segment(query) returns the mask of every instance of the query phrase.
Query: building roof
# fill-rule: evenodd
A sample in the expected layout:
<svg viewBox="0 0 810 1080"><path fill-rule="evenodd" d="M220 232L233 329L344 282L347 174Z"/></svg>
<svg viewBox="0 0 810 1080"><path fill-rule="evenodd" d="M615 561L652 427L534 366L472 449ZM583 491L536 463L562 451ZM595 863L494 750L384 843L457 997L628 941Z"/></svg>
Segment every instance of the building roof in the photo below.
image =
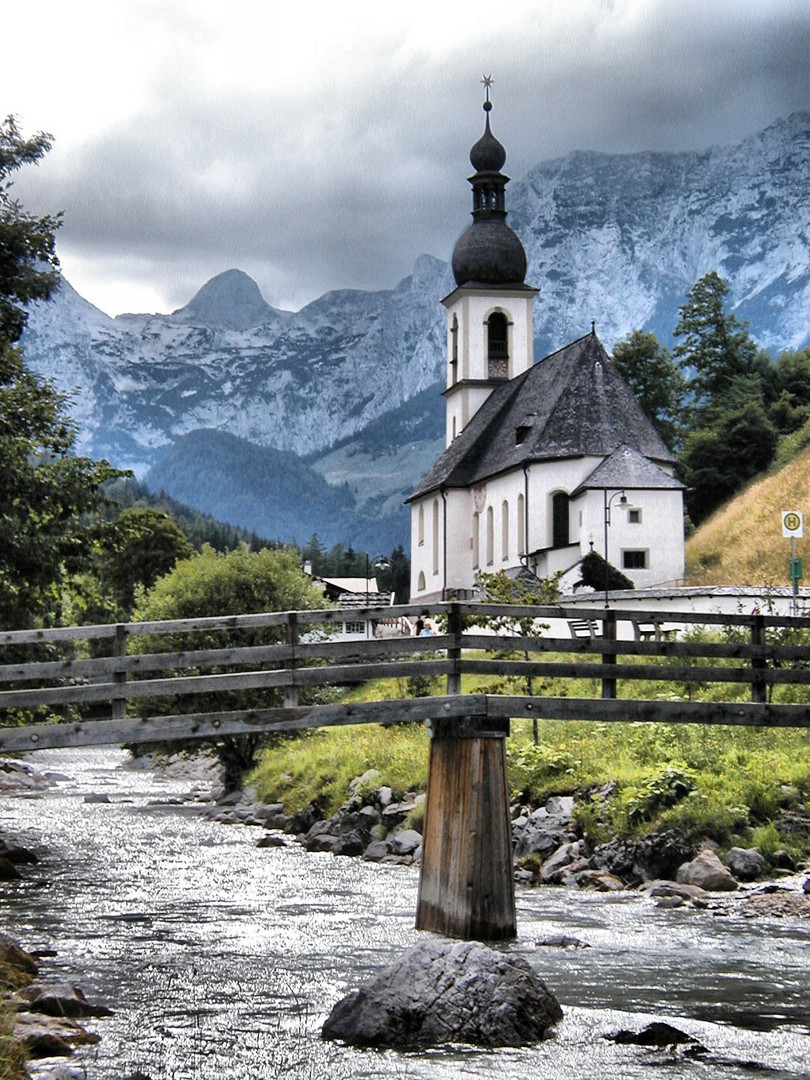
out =
<svg viewBox="0 0 810 1080"><path fill-rule="evenodd" d="M586 456L607 457L623 444L658 464L673 464L675 460L645 414L593 331L545 358L519 376L495 386L488 398L419 484L408 502L438 488L468 487L506 471L531 463Z"/></svg>
<svg viewBox="0 0 810 1080"><path fill-rule="evenodd" d="M375 577L335 577L320 576L317 578L337 593L377 594L379 590L377 582Z"/></svg>
<svg viewBox="0 0 810 1080"><path fill-rule="evenodd" d="M622 444L607 458L597 466L589 476L585 478L572 494L572 498L588 489L622 489L629 490L672 489L684 489L686 486L648 458L626 444Z"/></svg>

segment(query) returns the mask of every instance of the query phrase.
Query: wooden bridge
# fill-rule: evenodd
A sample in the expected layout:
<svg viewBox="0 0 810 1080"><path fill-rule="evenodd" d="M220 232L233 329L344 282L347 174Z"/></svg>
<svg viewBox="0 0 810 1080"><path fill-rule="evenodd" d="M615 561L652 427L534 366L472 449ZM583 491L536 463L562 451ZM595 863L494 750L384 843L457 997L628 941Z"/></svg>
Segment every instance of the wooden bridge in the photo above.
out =
<svg viewBox="0 0 810 1080"><path fill-rule="evenodd" d="M778 727L810 727L810 706L783 699L810 700L810 661L810 619L761 614L718 615L591 609L584 620L581 608L446 603L431 610L445 631L432 637L375 637L366 641L338 642L329 635L348 615L339 609L202 618L189 620L0 632L0 715L7 726L0 727L0 753L57 747L149 742L267 732L290 732L333 725L426 721L432 734L417 926L454 936L499 939L515 935L515 912L505 742L511 718L717 724ZM417 676L445 677L444 695L382 701L317 703L318 689ZM403 606L352 611L352 616L376 620L379 632L422 609ZM547 679L588 681L592 694L533 692ZM695 700L695 690L732 683L734 701ZM494 676L509 693L464 692L463 676L475 676L482 686ZM44 712L49 722L31 724L20 720ZM618 631L634 623L637 635L629 641ZM227 698L250 691L251 706ZM637 687L631 699L621 695L632 682Z"/></svg>

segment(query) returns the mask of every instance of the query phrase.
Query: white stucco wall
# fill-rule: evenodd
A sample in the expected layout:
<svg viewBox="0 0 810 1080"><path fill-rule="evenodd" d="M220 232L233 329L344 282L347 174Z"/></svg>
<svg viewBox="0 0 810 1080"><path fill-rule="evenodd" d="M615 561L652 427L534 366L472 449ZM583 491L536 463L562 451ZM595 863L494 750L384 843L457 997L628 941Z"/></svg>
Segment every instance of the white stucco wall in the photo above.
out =
<svg viewBox="0 0 810 1080"><path fill-rule="evenodd" d="M541 578L572 567L592 549L605 557L604 494L600 489L583 492L569 503L569 545L553 548L552 498L556 492L572 493L602 459L593 457L534 464L528 468L528 485L522 468L494 478L467 491L436 492L421 500L424 516L424 534L419 533L419 502L412 506L412 598L436 598L445 590L472 590L478 574L520 567L522 531L519 520L521 498L528 507L528 520L523 549L531 554L529 565ZM628 506L622 506L617 498L612 501L607 557L641 589L682 578L684 570L683 508L680 490L627 490ZM644 552L645 568L625 566L625 552ZM439 510L438 533L433 528L434 504ZM636 511L640 521L632 521L629 510ZM419 589L420 573L424 575L424 589ZM504 531L504 503L508 527ZM478 531L477 546L475 540L476 515Z"/></svg>

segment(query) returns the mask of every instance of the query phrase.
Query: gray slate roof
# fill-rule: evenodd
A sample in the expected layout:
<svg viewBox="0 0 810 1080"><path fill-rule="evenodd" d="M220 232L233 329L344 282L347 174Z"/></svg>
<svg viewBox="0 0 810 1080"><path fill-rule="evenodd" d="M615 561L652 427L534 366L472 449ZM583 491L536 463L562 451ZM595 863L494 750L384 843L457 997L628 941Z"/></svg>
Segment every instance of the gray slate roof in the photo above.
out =
<svg viewBox="0 0 810 1080"><path fill-rule="evenodd" d="M595 334L591 333L541 360L523 374L498 385L456 439L447 448L410 497L410 501L440 487L466 487L527 463L585 456L607 457L622 444L657 463L674 463L675 459L650 423ZM525 428L524 440L517 444L517 428Z"/></svg>
<svg viewBox="0 0 810 1080"><path fill-rule="evenodd" d="M572 493L572 498L589 489L624 489L628 490L655 489L684 489L685 485L628 445L623 444L595 468L591 474Z"/></svg>

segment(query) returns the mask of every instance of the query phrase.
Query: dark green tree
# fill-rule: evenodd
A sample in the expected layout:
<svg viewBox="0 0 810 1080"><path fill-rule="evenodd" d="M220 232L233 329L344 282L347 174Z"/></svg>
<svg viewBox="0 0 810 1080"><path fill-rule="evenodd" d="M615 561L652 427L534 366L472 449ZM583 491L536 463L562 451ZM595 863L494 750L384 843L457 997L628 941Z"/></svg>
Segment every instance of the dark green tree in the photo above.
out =
<svg viewBox="0 0 810 1080"><path fill-rule="evenodd" d="M104 586L110 590L117 618L127 619L131 613L137 588L150 589L159 578L171 571L177 562L194 555L194 549L178 524L169 514L153 508L135 506L122 510L117 520L100 527L98 538L99 575Z"/></svg>
<svg viewBox="0 0 810 1080"><path fill-rule="evenodd" d="M12 117L0 124L0 625L11 628L28 626L37 621L55 621L59 618L60 585L67 575L85 566L90 557L91 516L103 502L102 483L122 474L105 463L73 456L75 429L66 416L65 400L48 382L36 378L25 368L22 353L15 344L25 325L29 301L49 298L59 281L53 234L60 222L60 215L37 218L27 214L11 194L10 175L25 164L36 163L50 146L50 136L40 134L26 141L20 134Z"/></svg>
<svg viewBox="0 0 810 1080"><path fill-rule="evenodd" d="M686 440L679 461L679 473L687 486L686 505L691 521L697 526L725 501L737 492L741 486L770 464L776 448L777 434L765 411L761 401L756 399L744 400L742 396L710 426L692 429Z"/></svg>
<svg viewBox="0 0 810 1080"><path fill-rule="evenodd" d="M61 223L61 214L38 217L28 214L12 195L12 175L24 165L36 164L51 147L51 136L42 132L26 140L19 131L14 116L8 116L0 125L0 350L19 340L27 320L27 306L30 301L49 298L59 282L58 260L55 251L55 233Z"/></svg>
<svg viewBox="0 0 810 1080"><path fill-rule="evenodd" d="M590 551L582 560L580 564L580 578L573 586L574 590L583 587L589 587L599 592L629 589L634 589L634 582L595 551Z"/></svg>
<svg viewBox="0 0 810 1080"><path fill-rule="evenodd" d="M724 402L737 380L758 376L762 381L768 377L770 365L768 358L760 353L745 324L724 309L729 288L715 271L711 271L693 286L686 301L679 309L680 317L673 334L679 340L673 351L687 378L693 412L701 419L718 415L725 407ZM761 398L766 388L761 383L760 392Z"/></svg>
<svg viewBox="0 0 810 1080"><path fill-rule="evenodd" d="M680 368L673 359L668 349L662 346L654 334L640 330L636 330L614 345L613 356L614 364L629 386L645 413L668 447L672 449L680 444L683 433L682 427L686 381Z"/></svg>
<svg viewBox="0 0 810 1080"><path fill-rule="evenodd" d="M324 604L322 593L301 570L299 552L293 548L263 549L255 553L245 545L221 555L208 546L193 557L178 562L170 572L157 580L154 585L136 605L133 619L148 622L169 619L186 619L208 616L322 608ZM145 652L267 644L283 640L284 627L251 630L233 630L182 635L134 637L132 644ZM227 735L199 742L213 750L222 762L227 788L237 788L243 774L252 767L259 749L270 742L270 737L258 732L242 735ZM272 706L282 703L282 691L276 688L257 691L239 691L208 695L207 708L228 710ZM193 711L199 707L199 700L164 700L164 712ZM154 712L154 703L145 703L141 708Z"/></svg>
<svg viewBox="0 0 810 1080"><path fill-rule="evenodd" d="M402 545L398 545L391 553L387 566L376 571L376 576L381 593L395 593L395 603L403 604L408 602L410 595L410 560L406 554Z"/></svg>

